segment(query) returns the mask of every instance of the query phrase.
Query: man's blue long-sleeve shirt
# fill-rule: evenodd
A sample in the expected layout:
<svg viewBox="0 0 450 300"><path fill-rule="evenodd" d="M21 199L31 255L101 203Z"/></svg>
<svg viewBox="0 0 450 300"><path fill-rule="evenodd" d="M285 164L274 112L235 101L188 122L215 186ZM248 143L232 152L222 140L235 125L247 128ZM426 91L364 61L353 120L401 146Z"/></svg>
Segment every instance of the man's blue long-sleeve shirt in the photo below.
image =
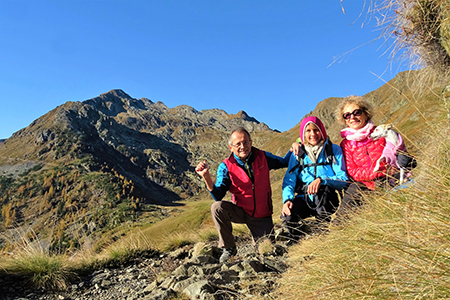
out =
<svg viewBox="0 0 450 300"><path fill-rule="evenodd" d="M227 166L223 161L218 167L215 185L210 193L215 201L219 201L223 199L223 198L229 190L231 183ZM269 170L284 168L288 166L289 161L291 154L290 150L284 157L276 156L269 152L263 151L265 155L268 164ZM233 153L234 156L238 164L247 172L246 165L242 160ZM249 165L250 170L253 165ZM250 152L249 158L252 154Z"/></svg>

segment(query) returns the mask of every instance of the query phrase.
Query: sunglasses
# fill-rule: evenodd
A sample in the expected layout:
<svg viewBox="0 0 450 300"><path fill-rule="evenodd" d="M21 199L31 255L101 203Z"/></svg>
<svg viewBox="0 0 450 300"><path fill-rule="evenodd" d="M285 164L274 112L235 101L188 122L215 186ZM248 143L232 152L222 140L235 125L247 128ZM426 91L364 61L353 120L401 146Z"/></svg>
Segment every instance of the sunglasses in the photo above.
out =
<svg viewBox="0 0 450 300"><path fill-rule="evenodd" d="M355 109L352 113L348 112L344 114L343 113L343 118L346 120L350 119L352 114L355 117L361 116L363 112L361 109Z"/></svg>

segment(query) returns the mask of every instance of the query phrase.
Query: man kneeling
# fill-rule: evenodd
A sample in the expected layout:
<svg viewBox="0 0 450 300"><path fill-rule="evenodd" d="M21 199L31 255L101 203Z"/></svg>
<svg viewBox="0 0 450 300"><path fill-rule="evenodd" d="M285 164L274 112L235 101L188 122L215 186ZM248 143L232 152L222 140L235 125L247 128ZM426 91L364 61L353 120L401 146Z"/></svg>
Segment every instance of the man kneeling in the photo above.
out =
<svg viewBox="0 0 450 300"><path fill-rule="evenodd" d="M254 242L266 234L270 234L273 228L272 214L273 210L269 170L286 167L290 156L290 151L282 158L253 147L250 135L243 127L233 130L229 138L228 146L232 154L220 164L217 171L216 184L212 181L206 161L201 162L196 166L196 171L203 179L208 190L216 202L211 206L212 217L219 234L219 248L223 248L223 252L220 258L220 262L224 262L237 253L234 238L232 234L232 223L246 224L250 231ZM221 201L228 190L232 195L232 201Z"/></svg>

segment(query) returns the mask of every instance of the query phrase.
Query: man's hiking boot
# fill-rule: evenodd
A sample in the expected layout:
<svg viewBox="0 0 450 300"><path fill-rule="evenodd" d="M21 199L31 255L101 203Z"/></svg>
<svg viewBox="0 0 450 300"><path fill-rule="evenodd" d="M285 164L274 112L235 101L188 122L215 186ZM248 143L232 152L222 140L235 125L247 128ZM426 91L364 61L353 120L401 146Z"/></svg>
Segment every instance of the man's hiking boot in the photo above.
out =
<svg viewBox="0 0 450 300"><path fill-rule="evenodd" d="M232 256L236 255L237 251L236 247L233 247L229 248L223 248L223 250L222 254L219 259L220 263L223 263L229 260Z"/></svg>

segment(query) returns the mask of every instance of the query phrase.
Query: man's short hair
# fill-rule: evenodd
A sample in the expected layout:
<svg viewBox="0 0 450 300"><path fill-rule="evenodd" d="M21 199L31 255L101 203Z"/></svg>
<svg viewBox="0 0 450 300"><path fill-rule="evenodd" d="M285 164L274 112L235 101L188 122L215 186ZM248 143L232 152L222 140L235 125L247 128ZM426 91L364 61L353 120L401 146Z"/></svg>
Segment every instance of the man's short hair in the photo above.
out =
<svg viewBox="0 0 450 300"><path fill-rule="evenodd" d="M251 140L251 137L249 132L243 127L238 127L234 129L231 133L229 137L228 144L231 145L232 145L232 142L231 137L235 132L240 133L246 133L250 140Z"/></svg>

